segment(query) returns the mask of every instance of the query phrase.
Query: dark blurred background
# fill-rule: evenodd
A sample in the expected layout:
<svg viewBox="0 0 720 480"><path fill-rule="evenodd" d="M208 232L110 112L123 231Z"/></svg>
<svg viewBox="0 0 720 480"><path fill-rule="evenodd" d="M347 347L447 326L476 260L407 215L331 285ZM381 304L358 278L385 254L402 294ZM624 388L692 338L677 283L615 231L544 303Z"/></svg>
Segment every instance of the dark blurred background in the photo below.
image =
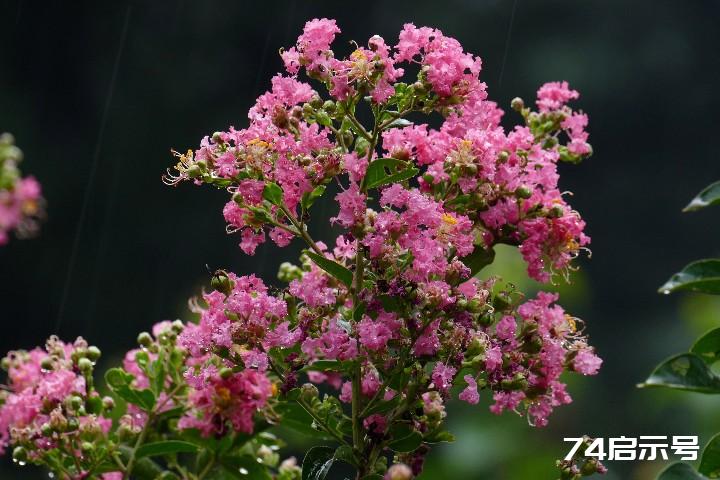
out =
<svg viewBox="0 0 720 480"><path fill-rule="evenodd" d="M599 377L570 380L575 403L557 410L548 429L531 429L522 417L490 415L486 407L451 406L450 419L458 443L432 452L424 478L503 479L554 479L554 460L565 455L564 436L635 436L643 434L700 434L702 444L720 427L717 403L700 395L638 390L634 386L664 357L687 348L694 337L717 322L720 306L703 296L660 297L655 289L672 273L693 259L719 254L720 224L717 210L682 215L680 209L702 187L720 176L718 153L720 62L720 1L553 0L340 1L155 1L80 2L1 0L0 7L0 131L13 132L26 157L22 168L42 181L49 214L39 237L0 248L0 351L38 345L52 332L70 340L80 334L102 349L108 365L133 346L136 334L161 319L187 317L186 300L210 280L206 270L225 267L242 274L256 272L271 282L281 260L293 257L298 248L278 252L269 242L252 258L241 254L237 237L225 235L221 209L225 194L188 185L173 188L163 185L159 177L174 162L169 150L194 148L203 136L232 125L243 128L247 110L281 66L277 48L292 45L306 20L316 17L336 18L343 31L335 51L346 52L350 38L362 43L374 33L394 44L404 22L438 27L484 59L483 77L492 98L506 108L515 95L531 101L538 86L546 81L565 79L583 94L578 105L590 114L590 139L596 154L581 166L562 166L561 187L576 193L571 202L586 218L594 252L561 302L583 320L605 363ZM610 462L607 479L650 479L662 464ZM497 269L530 290L516 256L506 254ZM37 470L12 468L6 458L0 465L0 478L44 478ZM283 453L298 454L304 447L299 439ZM318 207L326 218L334 213L330 202ZM330 239L320 220L314 234Z"/></svg>

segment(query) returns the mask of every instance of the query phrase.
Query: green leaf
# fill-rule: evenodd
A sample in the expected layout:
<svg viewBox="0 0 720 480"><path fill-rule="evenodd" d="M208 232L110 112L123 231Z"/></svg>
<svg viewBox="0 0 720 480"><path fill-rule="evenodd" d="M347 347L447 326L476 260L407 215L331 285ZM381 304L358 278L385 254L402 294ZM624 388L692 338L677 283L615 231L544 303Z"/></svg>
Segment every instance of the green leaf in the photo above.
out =
<svg viewBox="0 0 720 480"><path fill-rule="evenodd" d="M228 455L220 457L219 461L225 471L231 474L231 478L247 480L270 480L272 479L265 466L257 462L255 458L249 455Z"/></svg>
<svg viewBox="0 0 720 480"><path fill-rule="evenodd" d="M422 443L422 435L409 426L404 424L395 425L391 430L392 440L388 443L388 447L397 452L414 452Z"/></svg>
<svg viewBox="0 0 720 480"><path fill-rule="evenodd" d="M377 402L370 408L365 412L365 415L369 415L377 413L384 413L390 411L398 405L400 401L400 395L395 395L392 399L385 401L385 400Z"/></svg>
<svg viewBox="0 0 720 480"><path fill-rule="evenodd" d="M367 189L376 188L383 185L403 181L418 175L419 170L413 167L409 167L407 163L401 160L392 158L380 158L372 162L368 167L365 178L365 186Z"/></svg>
<svg viewBox="0 0 720 480"><path fill-rule="evenodd" d="M662 387L699 392L701 393L720 394L720 379L698 355L691 353L685 353L674 356L657 366L645 382L639 387Z"/></svg>
<svg viewBox="0 0 720 480"><path fill-rule="evenodd" d="M409 126L413 124L412 122L406 119L402 118L398 118L393 121L389 124L387 128L403 128Z"/></svg>
<svg viewBox="0 0 720 480"><path fill-rule="evenodd" d="M387 312L401 312L401 304L397 297L389 295L380 295L379 298L383 308Z"/></svg>
<svg viewBox="0 0 720 480"><path fill-rule="evenodd" d="M424 441L427 443L452 443L456 440L455 436L451 433L445 430L436 430L425 436Z"/></svg>
<svg viewBox="0 0 720 480"><path fill-rule="evenodd" d="M319 110L315 112L315 118L318 124L319 124L323 126L328 126L328 127L332 125L332 120L328 114L328 113L323 110Z"/></svg>
<svg viewBox="0 0 720 480"><path fill-rule="evenodd" d="M148 457L178 453L193 453L197 451L198 447L192 443L178 440L168 440L166 441L162 441L144 444L137 449L136 457L139 458Z"/></svg>
<svg viewBox="0 0 720 480"><path fill-rule="evenodd" d="M707 444L702 454L700 465L698 469L699 472L713 479L720 478L720 434L716 434Z"/></svg>
<svg viewBox="0 0 720 480"><path fill-rule="evenodd" d="M331 440L334 438L325 432L316 429L312 427L314 419L302 406L294 402L280 403L274 408L282 417L280 425L288 428L306 436L322 440Z"/></svg>
<svg viewBox="0 0 720 480"><path fill-rule="evenodd" d="M301 371L330 371L341 372L348 369L351 365L351 362L344 362L336 360L317 360L312 363L304 367Z"/></svg>
<svg viewBox="0 0 720 480"><path fill-rule="evenodd" d="M334 456L335 460L338 460L353 466L357 466L357 462L352 448L347 445L340 445L335 451Z"/></svg>
<svg viewBox="0 0 720 480"><path fill-rule="evenodd" d="M349 288L352 286L353 275L350 270L334 261L311 251L307 251L306 254L322 269Z"/></svg>
<svg viewBox="0 0 720 480"><path fill-rule="evenodd" d="M705 259L690 263L681 271L673 275L665 284L660 287L659 291L664 294L668 294L672 292L683 290L717 295L720 294L720 259Z"/></svg>
<svg viewBox="0 0 720 480"><path fill-rule="evenodd" d="M706 480L708 479L695 471L690 465L683 463L676 463L671 465L660 473L657 478L657 480Z"/></svg>
<svg viewBox="0 0 720 480"><path fill-rule="evenodd" d="M321 197L324 193L326 189L326 185L319 185L309 192L304 193L301 199L301 205L304 210L308 210L317 199Z"/></svg>
<svg viewBox="0 0 720 480"><path fill-rule="evenodd" d="M279 206L283 205L283 191L281 187L277 184L273 182L268 182L265 186L262 194L264 199L275 205Z"/></svg>
<svg viewBox="0 0 720 480"><path fill-rule="evenodd" d="M324 480L328 473L335 459L334 455L335 451L333 448L324 446L317 446L310 449L305 455L302 466L302 480Z"/></svg>
<svg viewBox="0 0 720 480"><path fill-rule="evenodd" d="M691 201L683 210L685 212L695 211L705 207L720 204L720 180L708 186L704 189L694 198Z"/></svg>
<svg viewBox="0 0 720 480"><path fill-rule="evenodd" d="M477 246L473 252L461 259L466 266L471 270L471 277L474 276L482 270L486 266L492 263L495 257L495 252L492 247L487 250L479 246Z"/></svg>
<svg viewBox="0 0 720 480"><path fill-rule="evenodd" d="M709 331L697 340L691 348L690 352L698 355L706 361L706 363L711 364L720 359L720 327Z"/></svg>
<svg viewBox="0 0 720 480"><path fill-rule="evenodd" d="M131 387L131 383L134 379L134 377L120 368L112 368L106 372L105 377L106 383L115 394L127 402L138 406L146 411L151 411L155 404L155 396L149 389L138 390Z"/></svg>

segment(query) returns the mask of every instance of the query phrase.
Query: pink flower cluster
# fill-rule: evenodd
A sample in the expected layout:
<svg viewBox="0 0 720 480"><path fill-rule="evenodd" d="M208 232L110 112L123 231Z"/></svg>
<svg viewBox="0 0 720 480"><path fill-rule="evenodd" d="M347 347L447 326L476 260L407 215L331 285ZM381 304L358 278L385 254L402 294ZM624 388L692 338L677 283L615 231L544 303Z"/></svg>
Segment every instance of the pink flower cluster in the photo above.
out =
<svg viewBox="0 0 720 480"><path fill-rule="evenodd" d="M33 176L21 178L17 165L22 158L22 152L13 145L13 137L8 134L1 134L0 139L0 246L7 244L11 232L22 238L32 235L38 229L38 220L43 214L43 207L44 201L41 194L41 186Z"/></svg>
<svg viewBox="0 0 720 480"><path fill-rule="evenodd" d="M269 404L300 397L306 409L318 408L344 418L338 402L353 402L354 442L361 427L364 445L380 445L398 421L429 438L443 424L445 403L460 386L459 399L477 404L484 388L494 395L493 411L526 413L534 425L545 426L553 408L571 401L559 376L567 370L593 376L602 362L554 295L543 293L523 303L519 292L503 290L497 280L474 278L492 258L492 247L501 243L516 246L524 257L531 277L546 283L556 274L566 277L572 261L589 243L582 217L567 204L558 185L558 163L575 163L590 155L586 115L567 106L580 96L565 83L548 83L538 90L536 112L516 98L512 105L524 122L509 131L500 124L504 113L487 96L486 85L480 81L481 59L465 52L459 42L436 29L405 24L395 47L376 35L342 59L330 48L340 30L334 20L316 19L307 23L295 46L281 53L289 77L278 75L250 111L248 129L219 132L203 140L199 149L181 156L172 184L184 179L227 189L232 198L223 211L229 230L241 232L241 248L251 255L267 234L281 247L298 237L309 246L299 265L283 264L279 277L289 285L273 294L259 278L225 273L197 306L201 322L187 327L178 341L190 354L188 378L194 410L183 422L208 434L222 432L228 422L242 432L252 428L252 415ZM342 230L332 249L312 238L306 226L312 205L334 180L339 186L337 214L329 220ZM295 391L303 374L312 383L328 383L338 394L320 401L315 387L307 384ZM403 117L437 112L444 118L436 128ZM402 457L417 476L425 449ZM327 90L328 100L296 76L303 71ZM375 120L367 129L355 114L363 107ZM405 70L418 72L410 82L404 82ZM271 391L274 383L280 384L277 399Z"/></svg>
<svg viewBox="0 0 720 480"><path fill-rule="evenodd" d="M52 336L44 349L36 348L30 351L12 351L3 361L3 366L8 372L7 384L0 391L0 454L9 445L22 450L24 461L36 461L58 450L73 450L82 441L94 441L105 436L111 425L111 420L104 415L104 409L112 404L100 398L98 394L87 382L92 373L92 365L100 354L94 347L90 347L81 337L71 344L64 343ZM91 404L102 405L99 409L91 408Z"/></svg>

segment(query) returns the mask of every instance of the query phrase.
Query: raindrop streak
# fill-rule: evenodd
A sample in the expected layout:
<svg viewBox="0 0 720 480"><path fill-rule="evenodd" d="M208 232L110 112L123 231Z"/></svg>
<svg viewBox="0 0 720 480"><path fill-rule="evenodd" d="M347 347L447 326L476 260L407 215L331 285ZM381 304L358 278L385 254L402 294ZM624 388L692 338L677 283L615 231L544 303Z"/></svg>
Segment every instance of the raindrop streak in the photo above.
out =
<svg viewBox="0 0 720 480"><path fill-rule="evenodd" d="M515 17L517 6L518 0L514 0L511 12L511 15L509 23L508 32L506 39L505 47L499 76L498 85L498 90L502 84L505 67L511 39L512 33L512 29Z"/></svg>
<svg viewBox="0 0 720 480"><path fill-rule="evenodd" d="M93 184L95 179L99 157L103 140L105 128L107 122L109 110L112 100L120 62L126 39L129 22L132 10L132 6L128 5L121 34L120 43L113 67L109 89L101 119L97 140L92 161L88 183L85 189L83 201L73 243L66 277L55 326L55 333L59 333L59 330L62 323L64 310L67 302L70 286L72 282L79 246L81 235L85 222Z"/></svg>

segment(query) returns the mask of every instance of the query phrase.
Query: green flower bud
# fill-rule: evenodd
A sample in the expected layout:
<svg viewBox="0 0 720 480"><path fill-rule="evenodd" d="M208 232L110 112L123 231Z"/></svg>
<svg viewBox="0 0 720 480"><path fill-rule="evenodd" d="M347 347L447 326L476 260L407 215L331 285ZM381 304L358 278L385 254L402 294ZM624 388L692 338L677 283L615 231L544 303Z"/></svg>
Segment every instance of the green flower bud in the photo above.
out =
<svg viewBox="0 0 720 480"><path fill-rule="evenodd" d="M316 386L310 383L306 383L301 386L300 398L306 402L311 402L315 399L319 397L319 392Z"/></svg>
<svg viewBox="0 0 720 480"><path fill-rule="evenodd" d="M41 362L41 369L45 371L50 371L54 369L53 361L51 357L45 357Z"/></svg>
<svg viewBox="0 0 720 480"><path fill-rule="evenodd" d="M555 204L550 210L548 214L549 218L558 218L562 217L565 213L565 212L564 208L560 205L559 204Z"/></svg>
<svg viewBox="0 0 720 480"><path fill-rule="evenodd" d="M493 305L496 310L502 311L507 309L512 303L512 299L508 293L504 292L500 292L494 297L493 301Z"/></svg>
<svg viewBox="0 0 720 480"><path fill-rule="evenodd" d="M228 379L233 375L233 371L232 368L224 367L219 372L221 378L224 379Z"/></svg>
<svg viewBox="0 0 720 480"><path fill-rule="evenodd" d="M521 186L517 188L515 192L515 196L522 199L527 199L531 197L532 195L532 191L529 187L525 185L521 185Z"/></svg>
<svg viewBox="0 0 720 480"><path fill-rule="evenodd" d="M149 347L153 342L153 339L151 335L147 332L142 332L138 335L137 339L137 343L141 346L145 347Z"/></svg>
<svg viewBox="0 0 720 480"><path fill-rule="evenodd" d="M95 346L89 346L87 350L87 358L93 362L96 362L101 356L101 352L99 348Z"/></svg>
<svg viewBox="0 0 720 480"><path fill-rule="evenodd" d="M102 400L102 405L105 410L110 410L114 409L115 405L115 402L113 398L109 396L105 396Z"/></svg>
<svg viewBox="0 0 720 480"><path fill-rule="evenodd" d="M232 292L233 284L226 272L222 270L217 270L214 274L211 280L211 287L216 290L226 295L228 295Z"/></svg>
<svg viewBox="0 0 720 480"><path fill-rule="evenodd" d="M93 443L89 442L82 442L81 447L82 452L86 454L91 452L94 451L94 447Z"/></svg>
<svg viewBox="0 0 720 480"><path fill-rule="evenodd" d="M185 326L184 324L180 319L173 321L171 325L172 330L177 333L181 333L184 330Z"/></svg>
<svg viewBox="0 0 720 480"><path fill-rule="evenodd" d="M323 103L322 108L330 114L334 113L336 109L336 106L334 102L330 100L328 100Z"/></svg>
<svg viewBox="0 0 720 480"><path fill-rule="evenodd" d="M93 367L93 363L90 359L83 357L78 362L78 367L81 372L85 374L92 372Z"/></svg>
<svg viewBox="0 0 720 480"><path fill-rule="evenodd" d="M321 107L323 103L322 99L318 94L314 94L311 98L309 104L314 108L319 108Z"/></svg>
<svg viewBox="0 0 720 480"><path fill-rule="evenodd" d="M26 463L28 459L28 455L27 451L24 447L20 446L17 446L13 451L13 461L17 463L24 464Z"/></svg>

